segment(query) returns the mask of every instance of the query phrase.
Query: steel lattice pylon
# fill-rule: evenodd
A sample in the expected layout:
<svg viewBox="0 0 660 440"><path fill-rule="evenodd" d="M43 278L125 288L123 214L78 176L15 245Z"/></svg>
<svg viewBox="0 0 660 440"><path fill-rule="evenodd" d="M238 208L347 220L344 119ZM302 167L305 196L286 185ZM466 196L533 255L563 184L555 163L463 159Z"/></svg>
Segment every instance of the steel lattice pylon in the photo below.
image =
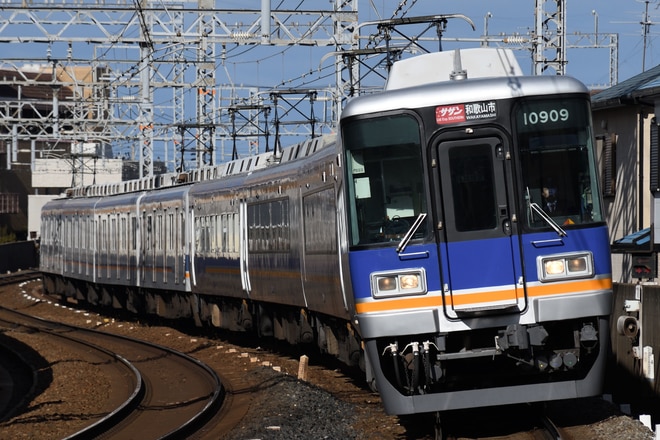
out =
<svg viewBox="0 0 660 440"><path fill-rule="evenodd" d="M71 154L71 145L82 142L99 144L107 150L111 147L140 162L140 176L152 176L154 163L161 154L178 169L184 169L186 160L202 166L230 159L222 146L227 142L243 141L231 126L231 113L241 104L263 103L267 92L240 94L253 88L221 81L216 77L228 50L255 47L265 50L280 47L327 47L338 52L358 47L352 31L357 27L357 1L339 1L318 3L321 8L313 10L285 9L271 11L266 0L258 10L224 10L219 0L176 1L166 0L104 1L64 0L55 4L48 2L5 2L0 7L0 40L7 48L34 45L42 50L19 51L0 60L0 85L16 89L16 100L8 99L0 109L0 142L13 152L32 142L41 157L64 157ZM322 104L332 104L327 112L319 111L317 133L332 131L340 112L344 85L326 83L317 86L319 95L331 97ZM252 154L260 134L252 132L236 150L241 154ZM296 134L296 127L290 125L281 135L309 135L307 126ZM341 81L341 63L334 63L332 76ZM28 96L25 92L41 82L49 85ZM222 93L222 89L231 91L231 96Z"/></svg>

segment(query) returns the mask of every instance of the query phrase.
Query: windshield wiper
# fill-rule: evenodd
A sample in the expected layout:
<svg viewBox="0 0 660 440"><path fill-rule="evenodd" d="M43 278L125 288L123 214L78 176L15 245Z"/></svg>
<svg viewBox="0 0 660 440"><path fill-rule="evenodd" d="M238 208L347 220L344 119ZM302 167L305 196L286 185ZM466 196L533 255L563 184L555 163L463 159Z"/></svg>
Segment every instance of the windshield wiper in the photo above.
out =
<svg viewBox="0 0 660 440"><path fill-rule="evenodd" d="M426 213L420 213L413 224L410 228L406 233L397 247L396 250L397 253L401 253L403 252L415 233L420 226L427 215Z"/></svg>
<svg viewBox="0 0 660 440"><path fill-rule="evenodd" d="M530 208L536 213L547 223L551 226L560 237L566 237L567 233L535 202L530 201L529 204Z"/></svg>

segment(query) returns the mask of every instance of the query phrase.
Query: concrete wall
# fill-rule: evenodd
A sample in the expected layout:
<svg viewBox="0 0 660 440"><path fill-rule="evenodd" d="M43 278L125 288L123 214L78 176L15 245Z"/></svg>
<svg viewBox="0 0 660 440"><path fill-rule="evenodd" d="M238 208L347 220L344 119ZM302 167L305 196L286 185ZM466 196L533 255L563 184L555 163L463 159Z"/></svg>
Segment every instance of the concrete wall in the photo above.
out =
<svg viewBox="0 0 660 440"><path fill-rule="evenodd" d="M75 164L72 159L35 159L33 164L32 179L32 186L35 188L68 188L74 186L82 186L95 184L117 183L122 181L122 169L123 161L120 159L101 159L83 158L76 159Z"/></svg>
<svg viewBox="0 0 660 440"><path fill-rule="evenodd" d="M41 208L49 201L59 197L54 195L28 195L28 239L35 240L40 238L41 217Z"/></svg>
<svg viewBox="0 0 660 440"><path fill-rule="evenodd" d="M0 273L14 272L18 270L24 270L34 268L38 268L39 263L38 256L37 242L33 241L23 241L0 245Z"/></svg>

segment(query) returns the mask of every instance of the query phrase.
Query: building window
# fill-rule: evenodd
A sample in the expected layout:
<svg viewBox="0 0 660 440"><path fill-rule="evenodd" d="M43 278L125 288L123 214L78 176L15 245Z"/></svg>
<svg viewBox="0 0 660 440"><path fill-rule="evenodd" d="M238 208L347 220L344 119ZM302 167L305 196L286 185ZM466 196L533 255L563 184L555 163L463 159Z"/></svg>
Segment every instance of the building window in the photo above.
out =
<svg viewBox="0 0 660 440"><path fill-rule="evenodd" d="M600 150L602 151L601 170L601 177L603 197L614 197L616 188L616 134L607 134L602 136L597 137L596 140Z"/></svg>
<svg viewBox="0 0 660 440"><path fill-rule="evenodd" d="M19 213L19 194L15 193L2 193L0 196L0 214L15 214Z"/></svg>
<svg viewBox="0 0 660 440"><path fill-rule="evenodd" d="M660 192L660 127L656 118L655 117L651 119L650 132L650 189L652 193L656 193Z"/></svg>

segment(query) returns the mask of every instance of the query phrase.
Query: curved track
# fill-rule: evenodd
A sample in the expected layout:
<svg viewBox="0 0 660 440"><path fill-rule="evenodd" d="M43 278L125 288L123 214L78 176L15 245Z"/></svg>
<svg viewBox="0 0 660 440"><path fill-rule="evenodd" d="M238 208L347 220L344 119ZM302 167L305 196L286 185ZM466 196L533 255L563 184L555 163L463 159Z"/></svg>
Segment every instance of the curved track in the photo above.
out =
<svg viewBox="0 0 660 440"><path fill-rule="evenodd" d="M0 323L17 331L39 332L44 337L75 351L87 361L103 367L103 374L107 374L113 385L107 404L107 415L91 418L88 426L67 438L180 438L195 432L221 406L224 393L219 378L210 368L190 357L167 348L124 337L42 320L11 310L0 308Z"/></svg>

